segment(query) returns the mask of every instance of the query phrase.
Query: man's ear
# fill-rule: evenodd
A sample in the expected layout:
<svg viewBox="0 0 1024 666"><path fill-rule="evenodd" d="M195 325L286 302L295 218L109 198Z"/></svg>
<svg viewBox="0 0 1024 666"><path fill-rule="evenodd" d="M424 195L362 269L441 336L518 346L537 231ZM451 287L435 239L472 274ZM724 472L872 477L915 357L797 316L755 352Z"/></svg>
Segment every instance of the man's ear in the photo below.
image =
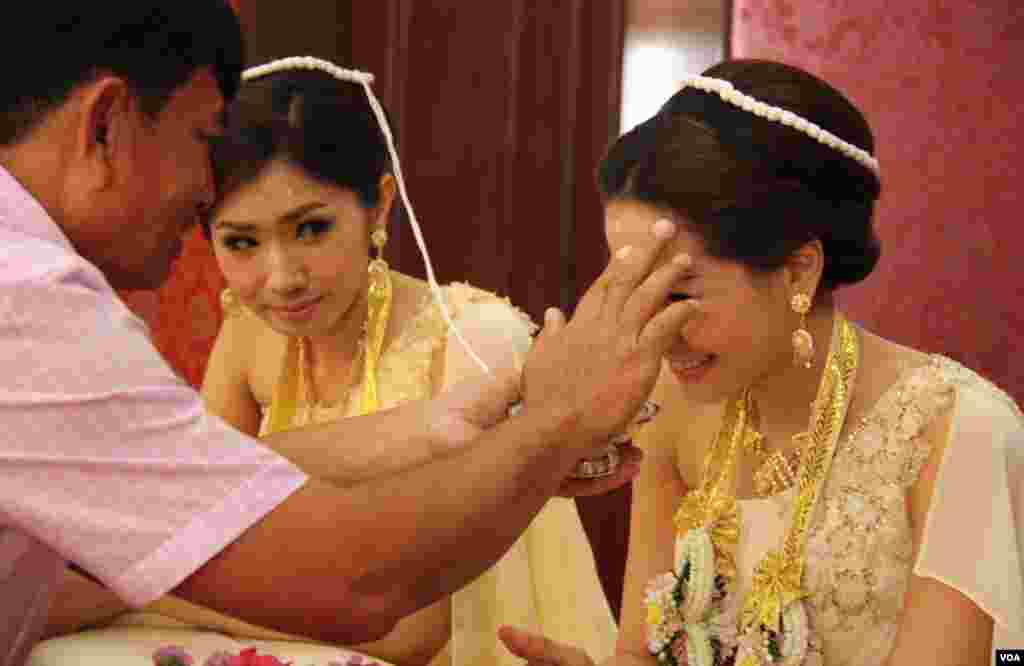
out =
<svg viewBox="0 0 1024 666"><path fill-rule="evenodd" d="M90 83L82 95L81 118L76 136L75 156L78 163L86 167L88 183L91 189L102 189L110 185L116 177L117 160L132 143L134 136L134 128L139 120L135 117L139 112L134 98L125 80L112 76L103 76Z"/></svg>

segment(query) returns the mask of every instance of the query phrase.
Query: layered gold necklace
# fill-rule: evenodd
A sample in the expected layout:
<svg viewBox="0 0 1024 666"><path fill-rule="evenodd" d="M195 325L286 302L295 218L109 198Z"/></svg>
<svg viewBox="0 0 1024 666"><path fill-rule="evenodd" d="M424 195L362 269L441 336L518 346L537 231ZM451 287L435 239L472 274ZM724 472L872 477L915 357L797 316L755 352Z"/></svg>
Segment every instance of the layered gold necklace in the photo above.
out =
<svg viewBox="0 0 1024 666"><path fill-rule="evenodd" d="M793 450L779 450L769 453L764 446L764 437L756 428L759 421L756 405L751 396L751 392L748 388L744 395L749 424L745 429L743 441L743 449L758 458L759 464L753 476L755 494L760 497L767 497L782 492L795 484L797 480L803 451L807 448L808 433L804 431L792 436Z"/></svg>
<svg viewBox="0 0 1024 666"><path fill-rule="evenodd" d="M797 437L804 444L799 467L790 470L798 488L791 520L780 548L768 553L756 566L751 587L744 598L739 618L739 633L747 636L764 634L766 647L770 636L782 635L784 614L795 605L803 617L801 599L806 595L802 589L806 542L812 514L828 474L849 406L859 360L859 343L855 328L836 312L828 355L811 413L807 432ZM749 390L727 404L721 427L706 455L700 487L685 496L674 519L681 535L695 529L705 529L710 535L714 550L716 571L731 584L736 576L736 556L740 526L739 508L733 492L739 455L743 449L757 450L761 437L753 429ZM749 649L736 660L740 666L762 663Z"/></svg>
<svg viewBox="0 0 1024 666"><path fill-rule="evenodd" d="M356 355L350 367L349 376L345 381L346 386L354 385L355 370L362 358L362 387L357 415L371 414L381 406L377 383L378 366L382 352L393 301L393 289L386 262L378 258L370 262L369 268L368 309ZM276 432L293 427L297 410L301 408L311 409L318 400L309 359L309 342L307 338L292 336L288 342L284 364L284 368L297 370L286 372L276 385L269 412L267 433ZM343 406L347 409L347 397ZM342 405L335 405L339 410Z"/></svg>

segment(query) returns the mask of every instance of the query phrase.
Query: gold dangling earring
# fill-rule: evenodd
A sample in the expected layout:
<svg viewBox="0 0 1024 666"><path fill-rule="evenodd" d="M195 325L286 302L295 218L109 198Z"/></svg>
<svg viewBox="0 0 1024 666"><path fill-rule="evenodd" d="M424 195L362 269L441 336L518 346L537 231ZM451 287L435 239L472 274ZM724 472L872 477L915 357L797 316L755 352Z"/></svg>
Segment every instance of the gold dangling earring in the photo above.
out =
<svg viewBox="0 0 1024 666"><path fill-rule="evenodd" d="M798 365L803 365L806 369L811 369L814 356L814 340L811 334L807 329L806 316L811 307L811 299L807 294L797 293L791 298L791 306L794 312L800 315L800 326L792 333L792 344L794 352L794 362Z"/></svg>
<svg viewBox="0 0 1024 666"><path fill-rule="evenodd" d="M392 302L392 282L388 264L382 257L383 249L387 241L387 232L383 227L379 227L371 234L371 241L375 249L376 256L368 264L368 303L367 318L364 326L365 342L364 384L359 414L366 414L376 410L379 406L376 381L377 365L382 349Z"/></svg>
<svg viewBox="0 0 1024 666"><path fill-rule="evenodd" d="M233 318L243 313L244 307L237 295L230 287L226 287L220 294L220 302L223 316L226 318Z"/></svg>

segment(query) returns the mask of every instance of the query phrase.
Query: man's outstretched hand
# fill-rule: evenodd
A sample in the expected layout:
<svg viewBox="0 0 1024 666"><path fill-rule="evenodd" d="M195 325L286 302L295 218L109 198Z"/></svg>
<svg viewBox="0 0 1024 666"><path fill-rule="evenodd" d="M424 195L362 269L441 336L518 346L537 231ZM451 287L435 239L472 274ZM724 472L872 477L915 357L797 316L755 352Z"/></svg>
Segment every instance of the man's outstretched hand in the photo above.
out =
<svg viewBox="0 0 1024 666"><path fill-rule="evenodd" d="M671 289L689 267L690 257L680 255L653 267L675 233L675 226L667 220L659 220L652 229L649 243L621 248L604 272L581 299L571 320L567 322L558 310L547 311L545 324L526 360L523 378L523 410L548 410L559 421L579 449L572 451L580 457L598 456L611 437L623 431L654 387L663 356L676 341L687 321L693 317L699 304L692 300L668 304Z"/></svg>

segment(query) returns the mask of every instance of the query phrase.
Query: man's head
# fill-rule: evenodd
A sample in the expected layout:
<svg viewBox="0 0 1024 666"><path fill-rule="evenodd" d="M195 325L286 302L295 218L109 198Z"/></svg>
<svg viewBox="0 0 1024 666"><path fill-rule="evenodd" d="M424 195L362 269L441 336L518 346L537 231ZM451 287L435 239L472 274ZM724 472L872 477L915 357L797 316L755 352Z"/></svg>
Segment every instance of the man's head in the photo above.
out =
<svg viewBox="0 0 1024 666"><path fill-rule="evenodd" d="M47 209L83 256L100 267L116 288L155 288L166 278L183 234L213 202L214 186L209 163L209 138L222 130L224 105L236 92L243 63L242 36L237 18L225 0L134 0L130 2L70 3L59 11L43 3L28 3L19 14L17 29L21 39L0 44L0 52L8 63L22 62L26 43L42 52L64 54L10 67L0 92L0 161Z"/></svg>

